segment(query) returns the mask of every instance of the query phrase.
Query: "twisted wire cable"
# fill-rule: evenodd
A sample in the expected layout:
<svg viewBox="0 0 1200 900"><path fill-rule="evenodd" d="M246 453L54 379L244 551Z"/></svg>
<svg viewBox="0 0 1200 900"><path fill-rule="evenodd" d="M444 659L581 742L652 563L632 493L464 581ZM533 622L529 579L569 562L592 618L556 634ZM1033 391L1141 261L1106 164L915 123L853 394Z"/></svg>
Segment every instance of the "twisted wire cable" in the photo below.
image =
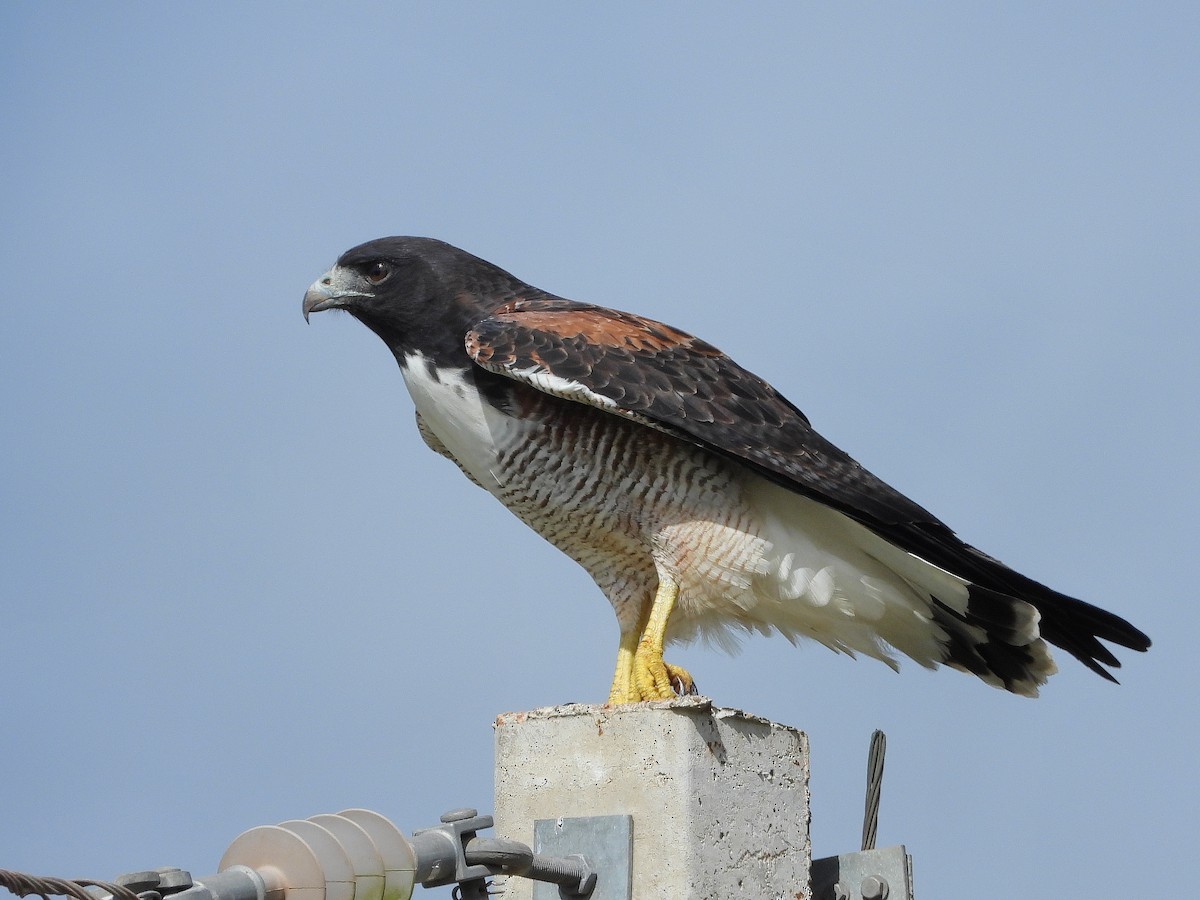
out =
<svg viewBox="0 0 1200 900"><path fill-rule="evenodd" d="M53 877L36 876L0 868L0 886L19 897L35 895L47 900L52 896L65 896L81 900L97 900L97 895L86 888L96 887L110 894L116 900L139 900L138 895L127 887L109 882L86 879L65 879Z"/></svg>
<svg viewBox="0 0 1200 900"><path fill-rule="evenodd" d="M862 851L875 849L886 744L886 738L882 730L875 730L872 735L868 757L867 772L867 783L862 841Z"/></svg>

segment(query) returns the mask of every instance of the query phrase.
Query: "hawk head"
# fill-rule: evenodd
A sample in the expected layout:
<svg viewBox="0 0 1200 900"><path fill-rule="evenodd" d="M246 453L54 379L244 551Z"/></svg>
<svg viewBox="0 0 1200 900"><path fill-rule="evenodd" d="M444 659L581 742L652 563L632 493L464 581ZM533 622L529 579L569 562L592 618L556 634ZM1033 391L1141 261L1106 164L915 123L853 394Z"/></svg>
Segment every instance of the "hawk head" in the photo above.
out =
<svg viewBox="0 0 1200 900"><path fill-rule="evenodd" d="M466 363L463 339L474 323L529 287L500 268L439 240L416 237L386 237L367 242L344 252L333 267L314 282L306 292L302 308L306 321L310 313L333 309L345 310L377 334L399 358L417 349L430 358Z"/></svg>

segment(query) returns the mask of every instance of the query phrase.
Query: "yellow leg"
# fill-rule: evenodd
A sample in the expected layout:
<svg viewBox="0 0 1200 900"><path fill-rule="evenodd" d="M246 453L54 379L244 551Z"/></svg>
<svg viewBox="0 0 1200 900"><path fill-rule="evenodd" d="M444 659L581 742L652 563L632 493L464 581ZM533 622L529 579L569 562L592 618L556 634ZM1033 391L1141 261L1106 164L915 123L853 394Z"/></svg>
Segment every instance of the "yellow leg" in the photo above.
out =
<svg viewBox="0 0 1200 900"><path fill-rule="evenodd" d="M616 669L608 700L609 705L637 702L640 698L634 693L633 672L634 658L641 628L635 628L627 632L622 632L618 652Z"/></svg>
<svg viewBox="0 0 1200 900"><path fill-rule="evenodd" d="M608 702L614 704L673 698L677 694L695 693L694 681L685 669L665 663L663 659L663 645L670 615L678 598L679 586L673 579L660 575L660 583L648 614L638 627L622 634L618 654L616 671Z"/></svg>

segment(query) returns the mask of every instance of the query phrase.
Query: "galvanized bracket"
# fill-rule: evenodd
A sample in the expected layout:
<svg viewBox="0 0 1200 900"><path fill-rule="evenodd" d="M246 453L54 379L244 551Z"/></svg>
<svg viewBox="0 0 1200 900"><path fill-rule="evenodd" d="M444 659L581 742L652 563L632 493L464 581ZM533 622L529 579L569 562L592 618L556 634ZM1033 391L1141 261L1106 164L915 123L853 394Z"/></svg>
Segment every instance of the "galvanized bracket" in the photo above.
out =
<svg viewBox="0 0 1200 900"><path fill-rule="evenodd" d="M589 900L632 900L632 867L633 825L632 816L614 815L536 820L534 824L534 852L539 855L562 856L572 853L582 854L599 877ZM560 891L557 885L535 881L532 894L533 900L557 900L571 896Z"/></svg>
<svg viewBox="0 0 1200 900"><path fill-rule="evenodd" d="M913 900L911 859L903 845L886 848L868 850L815 860L811 863L812 900Z"/></svg>

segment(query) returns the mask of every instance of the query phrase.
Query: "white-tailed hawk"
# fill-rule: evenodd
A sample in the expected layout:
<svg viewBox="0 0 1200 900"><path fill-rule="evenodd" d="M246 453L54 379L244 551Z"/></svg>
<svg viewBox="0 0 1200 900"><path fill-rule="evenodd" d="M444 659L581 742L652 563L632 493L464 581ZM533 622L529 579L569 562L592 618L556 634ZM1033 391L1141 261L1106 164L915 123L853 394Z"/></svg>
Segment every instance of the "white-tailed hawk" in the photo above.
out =
<svg viewBox="0 0 1200 900"><path fill-rule="evenodd" d="M494 265L438 240L390 236L349 249L305 294L303 312L344 309L376 333L394 354L416 407L417 425L428 446L449 458L529 526L584 567L613 605L621 632L610 703L666 698L692 686L687 672L663 662L663 643L703 634L729 646L739 632L779 632L792 641L808 637L840 652L870 655L896 667L894 649L931 668L943 662L1015 693L1032 696L1056 669L1046 642L1058 645L1107 680L1119 662L1102 641L1146 651L1150 639L1122 618L1033 581L964 542L934 516L876 477L812 429L806 416L780 393L709 344L672 327L629 313L568 300L530 286Z"/></svg>

